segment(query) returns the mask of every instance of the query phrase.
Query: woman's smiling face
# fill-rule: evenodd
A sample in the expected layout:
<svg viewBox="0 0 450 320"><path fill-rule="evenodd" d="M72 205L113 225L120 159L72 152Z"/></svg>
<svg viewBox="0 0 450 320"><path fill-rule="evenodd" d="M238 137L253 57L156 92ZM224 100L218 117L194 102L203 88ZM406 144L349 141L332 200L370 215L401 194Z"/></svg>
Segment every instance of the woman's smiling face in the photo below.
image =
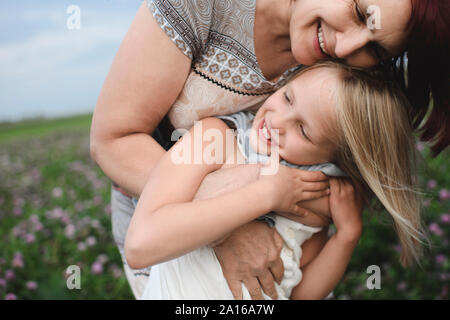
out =
<svg viewBox="0 0 450 320"><path fill-rule="evenodd" d="M308 70L271 95L258 110L253 122L250 137L250 144L257 153L270 155L274 146L278 148L280 158L293 164L304 165L309 165L327 162L332 160L336 145L329 138L336 133L335 116L335 93L339 80L338 71L325 67L321 67L316 69Z"/></svg>
<svg viewBox="0 0 450 320"><path fill-rule="evenodd" d="M349 65L359 67L371 67L382 61L401 54L406 45L407 33L406 29L411 16L412 7L411 0L296 0L292 5L290 24L291 49L294 57L300 64L311 65L321 60L329 58L338 59ZM371 15L367 13L369 5L377 11ZM379 29L366 21L379 23Z"/></svg>

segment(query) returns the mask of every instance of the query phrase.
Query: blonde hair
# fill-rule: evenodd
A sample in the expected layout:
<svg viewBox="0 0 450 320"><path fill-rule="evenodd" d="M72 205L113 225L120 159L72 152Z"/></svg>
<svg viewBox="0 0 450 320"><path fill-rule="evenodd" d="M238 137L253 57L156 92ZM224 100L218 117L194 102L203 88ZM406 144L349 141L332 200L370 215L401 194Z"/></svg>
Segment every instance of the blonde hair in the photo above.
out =
<svg viewBox="0 0 450 320"><path fill-rule="evenodd" d="M339 79L336 94L336 110L337 134L335 140L337 146L333 162L342 168L349 176L356 188L363 197L364 203L368 205L374 194L391 216L401 247L400 263L405 267L415 262L420 263L420 259L423 254L423 243L428 242L421 220L421 213L419 196L413 176L416 164L413 132L411 119L408 113L410 109L407 99L394 81L387 80L385 72L369 72L333 62L324 62L301 70L294 78L310 70L320 68L330 68L338 72Z"/></svg>

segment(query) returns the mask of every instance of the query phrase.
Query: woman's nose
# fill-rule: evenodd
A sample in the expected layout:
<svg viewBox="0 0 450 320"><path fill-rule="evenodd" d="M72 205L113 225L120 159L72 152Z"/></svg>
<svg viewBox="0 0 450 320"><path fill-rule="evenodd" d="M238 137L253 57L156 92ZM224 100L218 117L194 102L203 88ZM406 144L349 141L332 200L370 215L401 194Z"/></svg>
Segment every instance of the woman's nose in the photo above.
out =
<svg viewBox="0 0 450 320"><path fill-rule="evenodd" d="M352 58L360 54L365 50L362 50L367 44L370 40L370 30L363 28L356 28L351 31L336 33L336 39L335 54L337 58L347 61Z"/></svg>

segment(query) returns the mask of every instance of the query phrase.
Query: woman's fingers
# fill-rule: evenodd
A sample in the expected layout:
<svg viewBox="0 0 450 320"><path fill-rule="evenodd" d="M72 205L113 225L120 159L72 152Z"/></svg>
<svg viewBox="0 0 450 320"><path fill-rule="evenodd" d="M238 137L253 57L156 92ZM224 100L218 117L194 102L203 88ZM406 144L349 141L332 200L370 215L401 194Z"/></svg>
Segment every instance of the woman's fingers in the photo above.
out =
<svg viewBox="0 0 450 320"><path fill-rule="evenodd" d="M234 299L238 300L242 300L243 299L242 286L241 281L235 280L230 280L229 282L227 278L227 282L230 289L233 295Z"/></svg>
<svg viewBox="0 0 450 320"><path fill-rule="evenodd" d="M259 282L262 289L265 294L269 296L274 300L277 300L278 296L277 295L277 291L275 285L275 280L271 272L267 269L265 270L264 270L262 275L258 277Z"/></svg>
<svg viewBox="0 0 450 320"><path fill-rule="evenodd" d="M296 215L300 217L307 217L305 216L309 215L310 211L302 207L297 204L292 212Z"/></svg>
<svg viewBox="0 0 450 320"><path fill-rule="evenodd" d="M253 301L254 300L264 300L264 298L262 294L262 292L259 281L258 282L257 278L253 277L254 278L247 278L242 281L248 290Z"/></svg>
<svg viewBox="0 0 450 320"><path fill-rule="evenodd" d="M274 235L273 233L276 250L273 255L274 257L271 261L269 268L275 280L279 285L284 275L284 266L280 256L281 252L282 249L284 245L284 241L280 234L275 230L274 231Z"/></svg>

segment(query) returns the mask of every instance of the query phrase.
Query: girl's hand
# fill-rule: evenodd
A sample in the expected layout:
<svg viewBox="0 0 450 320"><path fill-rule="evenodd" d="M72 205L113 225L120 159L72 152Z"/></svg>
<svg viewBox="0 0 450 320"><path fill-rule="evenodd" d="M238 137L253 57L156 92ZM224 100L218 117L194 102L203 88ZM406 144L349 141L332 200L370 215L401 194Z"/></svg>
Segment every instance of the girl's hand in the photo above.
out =
<svg viewBox="0 0 450 320"><path fill-rule="evenodd" d="M309 211L297 205L300 201L316 199L329 195L330 191L328 177L320 171L306 171L281 165L279 165L276 173L269 175L260 175L259 179L268 181L267 185L271 199L272 207L272 211L292 213L301 216L309 215ZM265 167L271 166L270 159L261 169Z"/></svg>
<svg viewBox="0 0 450 320"><path fill-rule="evenodd" d="M356 192L352 184L349 179L337 178L330 178L330 187L331 193L329 198L331 215L338 234L339 234L349 240L359 240L362 232L362 219L363 203L360 194Z"/></svg>

